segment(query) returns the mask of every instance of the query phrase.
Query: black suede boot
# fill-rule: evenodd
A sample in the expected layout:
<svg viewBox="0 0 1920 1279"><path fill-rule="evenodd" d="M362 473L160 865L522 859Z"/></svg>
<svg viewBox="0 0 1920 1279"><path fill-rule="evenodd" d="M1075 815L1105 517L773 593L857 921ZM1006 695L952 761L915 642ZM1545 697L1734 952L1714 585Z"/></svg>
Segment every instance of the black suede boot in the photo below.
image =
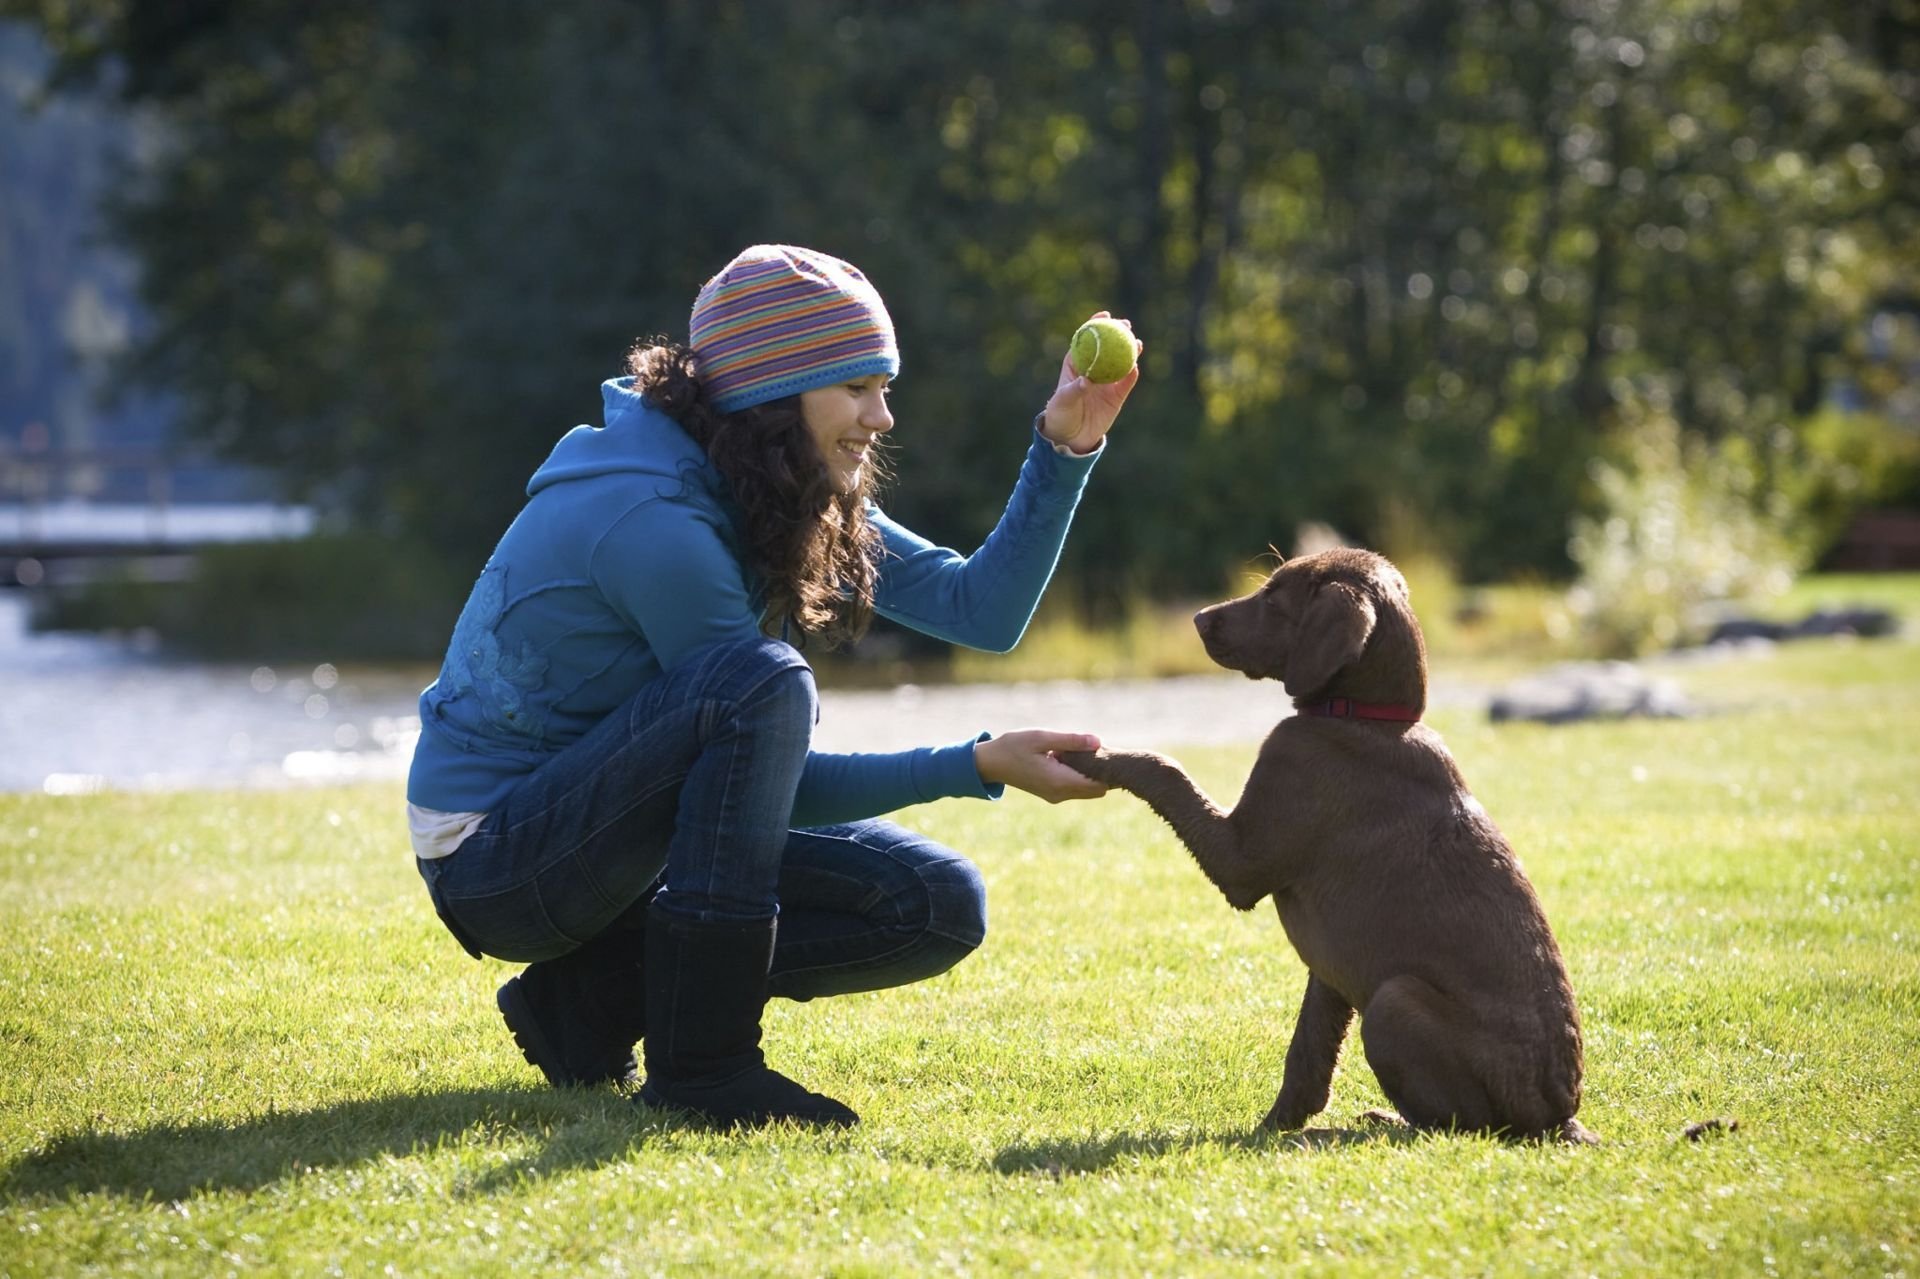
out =
<svg viewBox="0 0 1920 1279"><path fill-rule="evenodd" d="M580 949L555 959L536 962L498 989L496 1003L523 1056L556 1087L639 1082L633 1048L646 1029L644 980L646 903L642 901Z"/></svg>
<svg viewBox="0 0 1920 1279"><path fill-rule="evenodd" d="M757 1126L785 1120L820 1126L852 1126L859 1117L845 1105L810 1090L766 1066L759 1044L777 921L702 922L667 913L656 905L650 909L647 930L647 1031L643 1044L647 1078L638 1096L645 1105L683 1110L720 1127Z"/></svg>

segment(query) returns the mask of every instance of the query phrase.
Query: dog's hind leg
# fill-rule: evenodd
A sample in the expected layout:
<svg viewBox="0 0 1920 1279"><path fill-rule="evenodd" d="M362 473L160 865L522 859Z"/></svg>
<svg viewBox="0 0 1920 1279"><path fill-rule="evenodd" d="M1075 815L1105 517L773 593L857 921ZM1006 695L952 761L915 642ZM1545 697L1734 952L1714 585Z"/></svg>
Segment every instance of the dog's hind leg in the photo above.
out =
<svg viewBox="0 0 1920 1279"><path fill-rule="evenodd" d="M1272 1130L1296 1129L1326 1106L1340 1049L1354 1014L1352 1007L1330 985L1310 973L1287 1057L1283 1082L1278 1097L1260 1126Z"/></svg>
<svg viewBox="0 0 1920 1279"><path fill-rule="evenodd" d="M1499 1131L1508 1120L1497 1113L1475 1060L1474 1044L1479 1032L1464 1022L1449 999L1419 978L1400 976L1383 983L1362 1013L1361 1035L1366 1055L1383 1091L1414 1128Z"/></svg>

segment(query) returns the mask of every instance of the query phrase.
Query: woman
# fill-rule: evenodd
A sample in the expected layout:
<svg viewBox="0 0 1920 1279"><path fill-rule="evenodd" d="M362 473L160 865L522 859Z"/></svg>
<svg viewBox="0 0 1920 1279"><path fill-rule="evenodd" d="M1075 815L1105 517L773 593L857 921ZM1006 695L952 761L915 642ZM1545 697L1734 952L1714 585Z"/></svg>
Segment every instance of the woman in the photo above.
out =
<svg viewBox="0 0 1920 1279"><path fill-rule="evenodd" d="M938 797L997 797L1008 784L1055 802L1104 792L1050 754L1098 746L1090 735L1028 730L891 754L825 754L808 749L817 706L810 668L792 642L857 637L874 612L949 641L1004 651L1020 637L1050 576L1087 474L1134 380L1091 386L1065 363L1003 518L972 557L935 547L888 519L873 502L877 442L893 425L885 397L899 363L891 322L877 292L851 264L801 247L754 246L703 287L691 312L690 345L640 344L629 354L629 375L604 383L605 425L571 430L529 481L529 500L485 566L458 621L441 674L421 697L422 732L407 788L414 849L437 912L468 951L530 964L498 992L500 1010L525 1055L557 1086L631 1078L635 1040L644 1042L644 1103L683 1109L713 1123L856 1123L854 1112L768 1068L759 1049L761 1011L770 994L795 999L888 987L942 973L979 945L985 932L983 884L968 860L877 815Z"/></svg>

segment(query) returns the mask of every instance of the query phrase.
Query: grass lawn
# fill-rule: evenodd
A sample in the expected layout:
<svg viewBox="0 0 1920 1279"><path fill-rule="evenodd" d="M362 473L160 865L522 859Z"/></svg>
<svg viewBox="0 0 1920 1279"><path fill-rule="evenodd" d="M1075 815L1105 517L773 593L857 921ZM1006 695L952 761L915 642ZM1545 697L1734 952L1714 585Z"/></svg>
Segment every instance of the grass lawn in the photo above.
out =
<svg viewBox="0 0 1920 1279"><path fill-rule="evenodd" d="M1254 1131L1275 1091L1304 975L1269 909L1232 913L1144 806L1127 797L1053 808L1027 800L929 805L906 818L977 857L990 883L994 930L984 949L948 976L913 988L770 1010L770 1058L866 1116L852 1133L720 1136L663 1124L612 1094L544 1089L498 1025L490 997L509 967L470 961L437 926L403 848L397 787L225 795L0 796L0 1245L0 1274L1082 1274L1916 1274L1920 1262L1920 644L1816 642L1681 671L1711 715L1685 722L1497 728L1464 711L1436 716L1476 791L1521 852L1566 952L1586 1023L1586 1121L1607 1143L1595 1151L1358 1130L1352 1116L1383 1101L1357 1047L1343 1061L1331 1108L1304 1137ZM1217 796L1232 798L1252 745L1181 754ZM1738 1130L1688 1142L1689 1120L1737 1117Z"/></svg>

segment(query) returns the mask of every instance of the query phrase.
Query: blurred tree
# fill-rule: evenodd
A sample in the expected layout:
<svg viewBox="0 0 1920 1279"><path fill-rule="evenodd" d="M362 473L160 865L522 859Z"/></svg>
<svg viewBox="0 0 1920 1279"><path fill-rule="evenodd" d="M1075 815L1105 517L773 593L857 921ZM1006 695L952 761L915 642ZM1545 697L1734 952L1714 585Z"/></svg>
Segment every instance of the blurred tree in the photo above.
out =
<svg viewBox="0 0 1920 1279"><path fill-rule="evenodd" d="M1566 570L1568 521L1592 496L1591 458L1622 440L1620 405L1645 403L1757 475L1752 501L1779 500L1833 432L1800 429L1834 378L1862 380L1867 317L1919 294L1920 0L1342 0L1051 0L913 8L865 0L562 1L540 6L349 0L315 8L282 0L41 0L30 7L70 77L111 62L125 96L165 118L173 147L118 200L117 221L140 254L157 327L125 372L181 391L203 430L375 521L475 561L517 506L524 477L566 425L597 416L596 384L637 334L679 334L699 282L746 242L806 242L857 261L880 283L902 332L899 513L935 536L965 542L991 520L1072 327L1098 306L1131 316L1148 344L1147 373L1068 548L1067 569L1094 606L1144 591L1201 593L1309 517L1374 543L1419 541L1476 575Z"/></svg>

